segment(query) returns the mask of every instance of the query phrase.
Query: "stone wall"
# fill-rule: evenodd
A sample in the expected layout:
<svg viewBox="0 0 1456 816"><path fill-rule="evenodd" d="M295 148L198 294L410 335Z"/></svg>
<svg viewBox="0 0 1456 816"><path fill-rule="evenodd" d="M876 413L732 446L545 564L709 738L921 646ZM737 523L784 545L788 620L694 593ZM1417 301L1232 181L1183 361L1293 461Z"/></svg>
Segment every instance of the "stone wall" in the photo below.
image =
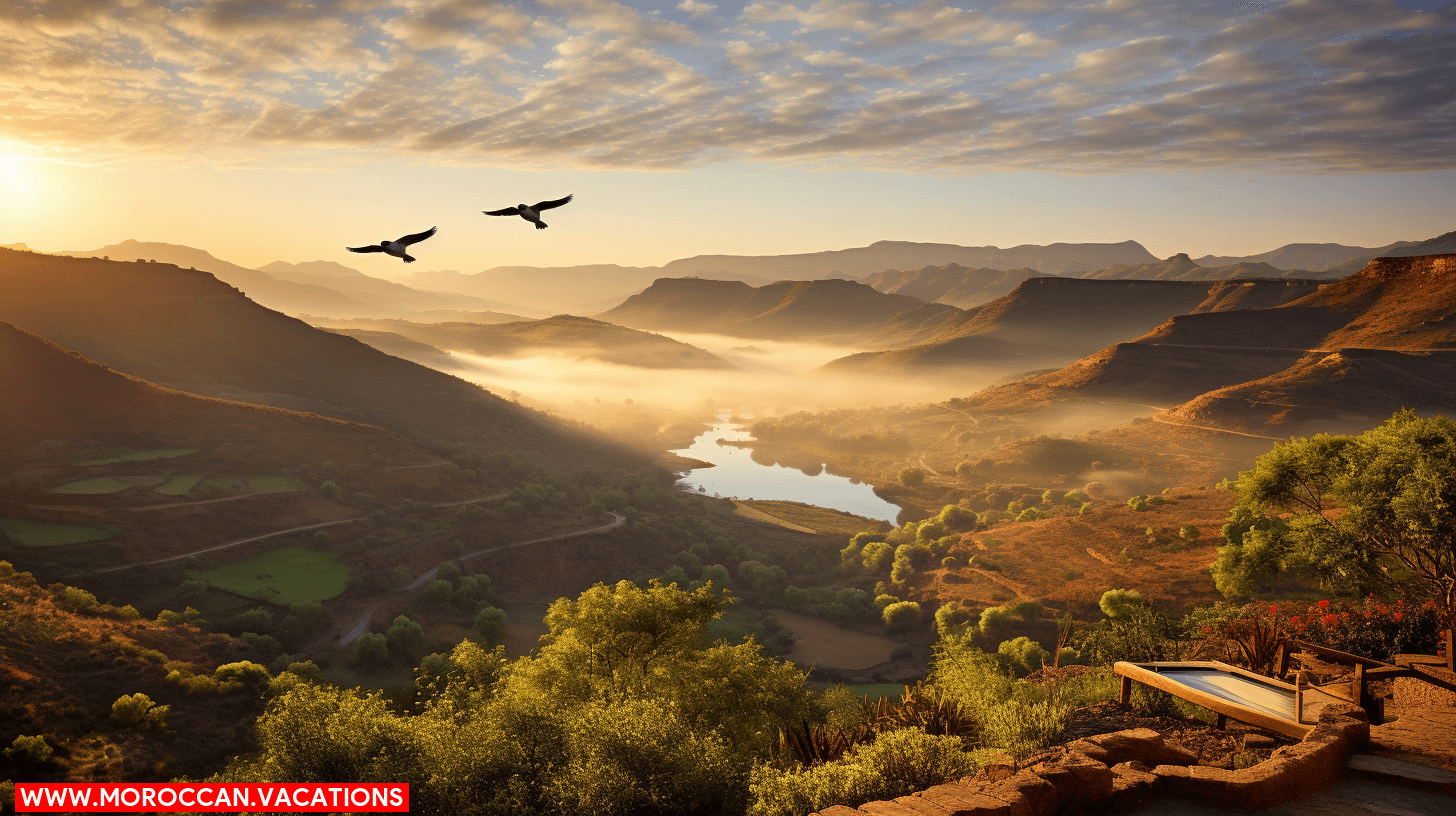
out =
<svg viewBox="0 0 1456 816"><path fill-rule="evenodd" d="M1341 778L1350 755L1369 740L1369 724L1363 709L1349 704L1326 705L1317 725L1301 743L1276 749L1269 760L1239 771L1195 765L1197 757L1178 746L1166 744L1160 734L1149 729L1126 730L1071 742L1055 755L1031 767L996 780L984 773L893 800L866 803L857 809L837 805L819 812L818 816L1049 816L1061 813L1132 812L1163 796L1172 796L1235 810L1256 810L1302 798L1329 787Z"/></svg>

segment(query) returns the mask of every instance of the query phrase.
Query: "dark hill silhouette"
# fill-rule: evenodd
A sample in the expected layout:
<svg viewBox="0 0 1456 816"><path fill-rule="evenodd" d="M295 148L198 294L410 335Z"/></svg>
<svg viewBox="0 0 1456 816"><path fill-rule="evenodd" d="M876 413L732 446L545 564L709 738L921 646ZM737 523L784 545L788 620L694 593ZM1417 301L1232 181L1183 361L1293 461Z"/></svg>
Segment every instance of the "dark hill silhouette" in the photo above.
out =
<svg viewBox="0 0 1456 816"><path fill-rule="evenodd" d="M1169 407L1186 401L1165 419L1217 426L1220 416L1240 431L1263 426L1277 434L1381 419L1403 405L1439 408L1449 403L1456 383L1450 349L1456 345L1456 255L1375 258L1360 272L1292 302L1269 309L1178 315L1142 337L1101 350L1059 370L982 392L966 401L969 408L1026 406L1071 400L1121 400Z"/></svg>
<svg viewBox="0 0 1456 816"><path fill-rule="evenodd" d="M469 443L484 451L538 451L545 457L574 460L625 455L620 450L557 424L545 415L517 406L465 381L383 353L353 339L324 331L259 305L209 274L162 264L144 264L32 254L0 250L0 318L116 369L167 387L198 394L316 413L438 439Z"/></svg>
<svg viewBox="0 0 1456 816"><path fill-rule="evenodd" d="M50 459L82 449L105 446L141 449L195 447L215 451L229 445L229 460L294 465L300 461L331 461L341 465L366 462L376 452L397 466L431 462L432 456L410 440L381 428L300 412L199 396L162 387L116 371L7 322L0 322L0 380L7 384L0 394L0 458L15 461Z"/></svg>
<svg viewBox="0 0 1456 816"><path fill-rule="evenodd" d="M1257 309L1288 302L1317 290L1319 283L1304 281L1187 281L1103 280L1036 276L1026 280L1010 293L967 314L965 321L934 341L896 350L856 354L827 364L824 370L843 373L859 370L933 373L943 368L966 367L1005 371L1060 366L1116 341L1140 335L1179 314L1236 309Z"/></svg>
<svg viewBox="0 0 1456 816"><path fill-rule="evenodd" d="M956 263L909 270L888 270L868 276L862 281L882 292L907 295L928 302L936 302L966 309L986 303L1011 291L1024 280L1043 274L1033 269L1002 270L987 268L972 269Z"/></svg>
<svg viewBox="0 0 1456 816"><path fill-rule="evenodd" d="M948 305L930 304L908 296L882 293L863 283L838 279L806 281L783 281L756 288L738 282L706 280L695 278L663 278L617 307L596 316L600 319L644 330L708 332L753 339L858 341L873 344L901 342L942 332L946 324L961 320L965 313Z"/></svg>
<svg viewBox="0 0 1456 816"><path fill-rule="evenodd" d="M367 320L325 321L320 324L356 337L388 352L411 359L418 358L380 346L367 335L389 333L424 345L414 353L443 350L459 350L487 356L517 356L546 353L564 354L582 359L595 359L622 365L651 368L694 369L721 369L734 368L728 362L702 349L665 337L583 317L560 315L546 319L487 325L458 322L427 324L398 320Z"/></svg>

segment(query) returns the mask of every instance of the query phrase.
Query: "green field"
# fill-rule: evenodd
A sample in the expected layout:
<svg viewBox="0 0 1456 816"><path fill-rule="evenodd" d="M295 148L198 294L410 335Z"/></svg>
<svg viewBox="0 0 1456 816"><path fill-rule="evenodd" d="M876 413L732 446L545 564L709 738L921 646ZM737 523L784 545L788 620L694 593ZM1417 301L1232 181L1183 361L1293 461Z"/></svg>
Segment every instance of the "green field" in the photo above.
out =
<svg viewBox="0 0 1456 816"><path fill-rule="evenodd" d="M122 462L143 461L184 456L197 452L201 449L183 448L175 448L171 449L159 449L127 452L104 458L78 462L76 464L82 466L95 466Z"/></svg>
<svg viewBox="0 0 1456 816"><path fill-rule="evenodd" d="M166 495L173 496L185 495L191 491L201 479L199 475L175 476L160 487L155 488L155 492Z"/></svg>
<svg viewBox="0 0 1456 816"><path fill-rule="evenodd" d="M255 494L267 494L297 492L302 488L292 479L285 476L255 476L246 478L247 487Z"/></svg>
<svg viewBox="0 0 1456 816"><path fill-rule="evenodd" d="M336 553L321 552L299 547L291 547L277 550L239 562L214 569L191 573L197 578L215 587L280 605L288 605L299 602L328 600L343 592L352 568L342 562Z"/></svg>
<svg viewBox="0 0 1456 816"><path fill-rule="evenodd" d="M67 494L87 494L91 495L108 494L120 492L132 486L128 483L112 477L95 477L50 488L48 492Z"/></svg>
<svg viewBox="0 0 1456 816"><path fill-rule="evenodd" d="M82 525L46 522L27 519L6 518L0 517L0 531L22 547L43 547L108 540L114 537L122 531L122 527L101 527Z"/></svg>

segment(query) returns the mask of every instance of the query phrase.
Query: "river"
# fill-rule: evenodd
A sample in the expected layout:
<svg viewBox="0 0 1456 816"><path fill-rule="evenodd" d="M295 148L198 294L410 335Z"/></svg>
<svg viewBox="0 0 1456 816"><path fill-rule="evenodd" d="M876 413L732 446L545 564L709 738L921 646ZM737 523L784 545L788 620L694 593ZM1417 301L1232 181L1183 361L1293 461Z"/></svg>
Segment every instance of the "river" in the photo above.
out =
<svg viewBox="0 0 1456 816"><path fill-rule="evenodd" d="M678 484L692 490L727 498L792 501L839 510L865 517L885 520L894 524L901 508L874 494L872 486L821 470L817 475L810 475L800 470L775 464L765 465L752 460L750 448L718 444L719 440L734 442L754 441L743 425L725 413L720 415L710 429L696 438L688 448L672 451L684 457L710 462L714 467L692 469L682 476Z"/></svg>

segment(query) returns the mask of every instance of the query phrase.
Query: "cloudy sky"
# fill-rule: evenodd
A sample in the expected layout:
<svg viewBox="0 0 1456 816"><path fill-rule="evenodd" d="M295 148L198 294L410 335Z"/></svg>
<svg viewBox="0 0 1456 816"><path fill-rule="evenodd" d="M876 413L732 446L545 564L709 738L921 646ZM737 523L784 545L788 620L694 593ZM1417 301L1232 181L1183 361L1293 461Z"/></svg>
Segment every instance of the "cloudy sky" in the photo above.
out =
<svg viewBox="0 0 1456 816"><path fill-rule="evenodd" d="M1008 2L933 0L506 0L15 0L0 4L0 243L23 242L38 250L87 249L130 238L188 244L246 265L331 258L382 276L406 271L396 259L343 253L342 247L440 226L410 270L604 262L646 266L698 253L770 254L850 247L885 239L988 245L1137 239L1156 254L1252 254L1300 240L1376 246L1456 230L1456 3L1385 0ZM548 217L549 231L479 211L570 194L578 200Z"/></svg>

